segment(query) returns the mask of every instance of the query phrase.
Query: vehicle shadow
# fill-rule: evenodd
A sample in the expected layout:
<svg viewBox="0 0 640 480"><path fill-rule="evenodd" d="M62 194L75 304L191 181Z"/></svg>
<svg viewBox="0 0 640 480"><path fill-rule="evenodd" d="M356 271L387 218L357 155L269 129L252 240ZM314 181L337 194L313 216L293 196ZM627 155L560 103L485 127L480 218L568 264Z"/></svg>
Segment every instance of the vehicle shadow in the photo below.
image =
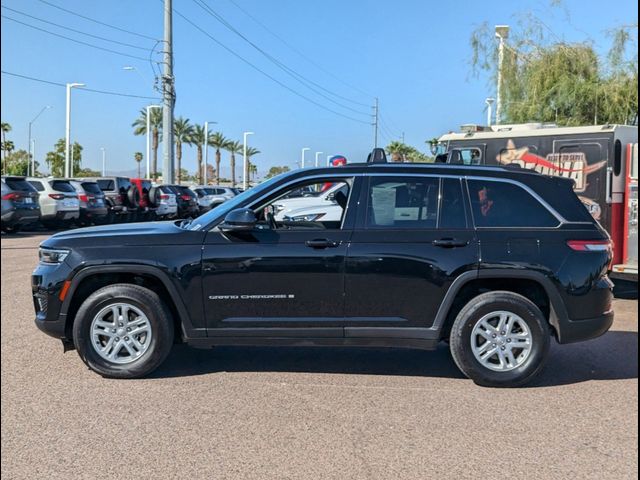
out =
<svg viewBox="0 0 640 480"><path fill-rule="evenodd" d="M614 290L613 290L615 298L631 300L638 300L638 283L633 281L616 279L612 281L614 281Z"/></svg>
<svg viewBox="0 0 640 480"><path fill-rule="evenodd" d="M209 374L219 372L282 372L406 376L416 376L460 379L465 378L453 362L447 346L442 343L436 351L424 351L403 349L295 347L217 347L211 350L200 350L177 344L168 359L150 378L167 378ZM548 365L541 376L528 387L546 387L579 383L591 380L608 380L631 379L638 377L638 332L612 331L597 339L573 345L559 345L553 341Z"/></svg>

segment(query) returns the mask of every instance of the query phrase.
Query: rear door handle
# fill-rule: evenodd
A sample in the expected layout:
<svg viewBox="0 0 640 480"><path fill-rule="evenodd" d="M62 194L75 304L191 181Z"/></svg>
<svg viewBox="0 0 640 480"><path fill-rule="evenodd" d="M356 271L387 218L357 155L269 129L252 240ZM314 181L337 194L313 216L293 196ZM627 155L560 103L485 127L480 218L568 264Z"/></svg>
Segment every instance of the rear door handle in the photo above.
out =
<svg viewBox="0 0 640 480"><path fill-rule="evenodd" d="M453 238L442 238L444 239L434 240L432 241L432 245L444 248L448 248L463 247L468 245L469 241L460 240Z"/></svg>
<svg viewBox="0 0 640 480"><path fill-rule="evenodd" d="M312 240L309 240L304 243L308 247L316 249L335 248L339 246L341 242L336 242L331 240L325 239L316 239Z"/></svg>

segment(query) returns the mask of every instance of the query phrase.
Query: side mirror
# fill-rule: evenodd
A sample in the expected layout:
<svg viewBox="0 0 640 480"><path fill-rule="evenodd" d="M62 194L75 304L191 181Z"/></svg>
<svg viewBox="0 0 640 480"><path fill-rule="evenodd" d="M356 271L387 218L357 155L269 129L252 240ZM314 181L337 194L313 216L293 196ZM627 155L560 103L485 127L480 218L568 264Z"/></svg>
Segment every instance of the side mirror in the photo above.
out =
<svg viewBox="0 0 640 480"><path fill-rule="evenodd" d="M257 222L256 214L250 209L242 208L230 211L226 216L223 222L219 227L222 232L247 232L255 229Z"/></svg>

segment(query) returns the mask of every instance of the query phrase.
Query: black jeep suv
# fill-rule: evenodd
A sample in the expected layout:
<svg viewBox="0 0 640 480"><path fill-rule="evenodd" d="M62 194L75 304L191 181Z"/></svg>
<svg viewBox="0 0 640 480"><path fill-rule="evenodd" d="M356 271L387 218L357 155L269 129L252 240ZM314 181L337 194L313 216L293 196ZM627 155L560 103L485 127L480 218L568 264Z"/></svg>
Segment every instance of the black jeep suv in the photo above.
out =
<svg viewBox="0 0 640 480"><path fill-rule="evenodd" d="M612 251L609 237L573 193L571 181L503 167L367 163L334 168L302 169L272 178L191 221L162 222L89 228L55 234L41 244L39 265L33 273L32 285L37 327L77 351L87 366L106 377L129 378L147 375L162 363L176 340L197 347L228 345L342 346L434 348L440 341L449 341L453 358L461 370L478 384L492 386L521 386L541 371L553 336L561 344L594 338L606 332L613 322L612 285L607 276ZM276 221L274 204L286 202L291 193L307 187L315 191L337 183L347 186L346 193L329 202L304 207L304 214Z"/></svg>

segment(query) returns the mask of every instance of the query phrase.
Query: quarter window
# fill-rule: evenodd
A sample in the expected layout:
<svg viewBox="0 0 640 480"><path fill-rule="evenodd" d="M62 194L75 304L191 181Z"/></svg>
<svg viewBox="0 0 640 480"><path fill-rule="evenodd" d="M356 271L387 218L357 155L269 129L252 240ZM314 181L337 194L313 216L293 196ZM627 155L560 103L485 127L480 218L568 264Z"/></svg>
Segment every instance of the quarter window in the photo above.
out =
<svg viewBox="0 0 640 480"><path fill-rule="evenodd" d="M477 180L469 180L468 183L474 220L476 227L555 227L559 225L558 219L543 205L529 193L520 186L504 182Z"/></svg>

